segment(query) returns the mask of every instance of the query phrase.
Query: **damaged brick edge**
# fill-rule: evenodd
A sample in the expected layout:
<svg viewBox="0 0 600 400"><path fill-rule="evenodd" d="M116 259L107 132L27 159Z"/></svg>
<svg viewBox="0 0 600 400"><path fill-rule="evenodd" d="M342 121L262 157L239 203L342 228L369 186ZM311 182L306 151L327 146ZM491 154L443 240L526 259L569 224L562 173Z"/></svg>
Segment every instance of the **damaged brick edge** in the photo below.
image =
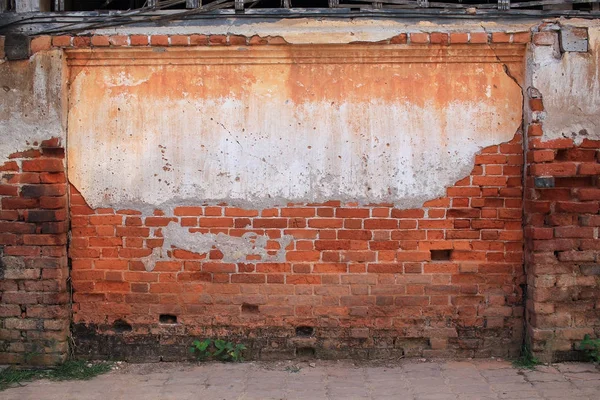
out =
<svg viewBox="0 0 600 400"><path fill-rule="evenodd" d="M12 47L11 43L18 42L22 51L18 52L22 57L16 59L23 59L27 51L23 51L23 46L29 45L29 55L55 48L110 48L151 46L152 47L213 46L244 46L267 45L287 45L292 44L281 36L208 35L200 34L178 35L157 35L132 34L128 35L63 35L55 36L43 35L30 38L24 35L0 36L0 59L10 54L5 50ZM518 44L525 45L531 42L532 36L532 31L508 32L492 32L478 31L476 32L413 32L401 33L382 41L373 42L355 41L348 44L360 44L369 43L377 45L384 45L413 44L417 45L430 44L441 45L464 44Z"/></svg>

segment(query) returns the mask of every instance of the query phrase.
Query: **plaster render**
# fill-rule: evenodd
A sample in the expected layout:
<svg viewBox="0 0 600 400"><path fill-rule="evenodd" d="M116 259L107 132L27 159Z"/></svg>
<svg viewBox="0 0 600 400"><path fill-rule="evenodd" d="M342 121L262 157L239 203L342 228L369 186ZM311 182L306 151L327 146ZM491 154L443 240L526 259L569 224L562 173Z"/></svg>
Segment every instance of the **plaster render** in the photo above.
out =
<svg viewBox="0 0 600 400"><path fill-rule="evenodd" d="M250 37L254 35L263 36L277 36L281 37L291 44L342 44L354 42L378 42L402 33L411 32L492 32L496 31L509 32L525 32L540 23L536 20L514 22L474 21L462 20L451 22L420 21L415 23L414 20L404 21L383 18L371 19L353 19L287 18L276 20L272 19L266 20L255 17L250 20L237 17L224 22L220 20L194 20L189 25L184 21L176 26L127 26L93 30L89 32L100 35L129 34L158 35L166 34L173 35L198 34L223 35L240 35Z"/></svg>
<svg viewBox="0 0 600 400"><path fill-rule="evenodd" d="M544 140L550 140L560 138L573 138L578 145L586 138L596 140L600 139L600 115L598 111L600 107L600 26L596 25L588 26L589 44L589 49L588 53L574 52L566 52L561 55L557 43L553 46L538 46L533 49L531 66L532 70L531 85L540 92L543 97L544 109L543 121L544 131Z"/></svg>
<svg viewBox="0 0 600 400"><path fill-rule="evenodd" d="M363 203L391 202L402 208L411 208L444 194L445 188L472 171L474 155L482 148L510 140L521 123L522 94L519 85L507 75L495 49L480 49L478 54L459 49L446 50L427 46L405 50L359 47L349 49L311 46L281 50L230 49L226 50L175 50L106 56L90 53L73 53L68 153L70 181L78 188L91 207L133 208L150 211L157 207L165 209L189 200L262 208L294 202L322 202L333 199Z"/></svg>
<svg viewBox="0 0 600 400"><path fill-rule="evenodd" d="M66 82L64 74L62 51L57 50L36 54L26 61L0 62L0 92L3 96L0 105L0 160L6 160L10 154L23 150L24 144L30 144L54 137L64 138L63 117L64 104L63 87Z"/></svg>
<svg viewBox="0 0 600 400"><path fill-rule="evenodd" d="M200 254L206 254L215 248L223 253L222 261L227 263L232 262L243 262L247 260L247 256L255 256L260 258L253 261L270 262L285 262L286 247L292 242L294 236L284 235L278 239L271 239L266 235L259 235L253 232L247 232L239 238L222 233L214 234L208 233L190 232L189 228L180 226L176 223L172 222L161 230L164 239L163 246L159 248L154 248L151 256L141 259L148 273L153 270L157 261L170 259L166 253L176 248ZM279 243L279 250L275 251L267 250L267 243L270 239Z"/></svg>

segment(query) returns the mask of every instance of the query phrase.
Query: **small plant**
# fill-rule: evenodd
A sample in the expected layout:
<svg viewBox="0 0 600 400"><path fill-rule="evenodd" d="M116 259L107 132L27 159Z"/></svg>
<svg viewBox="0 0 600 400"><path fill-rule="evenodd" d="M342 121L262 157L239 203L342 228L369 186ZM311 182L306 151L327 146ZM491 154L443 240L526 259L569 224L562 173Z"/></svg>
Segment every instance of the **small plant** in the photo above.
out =
<svg viewBox="0 0 600 400"><path fill-rule="evenodd" d="M592 339L589 334L586 334L581 342L577 348L579 350L584 351L588 359L594 362L600 362L600 339Z"/></svg>
<svg viewBox="0 0 600 400"><path fill-rule="evenodd" d="M528 345L524 345L522 348L521 355L519 358L513 361L513 365L518 368L532 369L541 363L532 353Z"/></svg>
<svg viewBox="0 0 600 400"><path fill-rule="evenodd" d="M202 359L208 358L211 354L210 350L209 348L211 344L211 340L210 339L206 339L202 341L196 340L192 343L192 347L190 349L191 352L195 354L197 358Z"/></svg>
<svg viewBox="0 0 600 400"><path fill-rule="evenodd" d="M246 346L240 343L236 344L232 342L219 339L214 340L206 339L202 341L198 340L193 341L190 351L199 359L203 359L212 358L227 361L239 362L243 361L243 351L246 350Z"/></svg>

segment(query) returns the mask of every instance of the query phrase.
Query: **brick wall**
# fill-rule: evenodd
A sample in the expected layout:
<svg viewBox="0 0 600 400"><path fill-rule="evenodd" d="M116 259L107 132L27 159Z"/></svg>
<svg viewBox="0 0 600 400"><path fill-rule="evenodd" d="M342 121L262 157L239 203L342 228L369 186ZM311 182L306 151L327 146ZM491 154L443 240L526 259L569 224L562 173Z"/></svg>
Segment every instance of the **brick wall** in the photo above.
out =
<svg viewBox="0 0 600 400"><path fill-rule="evenodd" d="M523 145L520 131L511 142L487 148L477 155L472 173L447 189L447 197L427 202L421 209L399 210L385 204L361 207L332 200L324 204L295 204L267 210L244 210L222 205L187 204L145 215L138 210L90 209L80 194L71 186L70 210L72 240L69 249L72 262L74 352L80 356L136 360L181 359L189 356L187 349L194 337L225 337L248 344L250 357L264 359L315 354L321 357L393 358L400 356L514 356L520 351L525 321L528 341L535 354L545 360L577 358L576 344L586 335L600 336L598 245L598 141L544 138L544 98L535 90L530 90L525 109L530 110L525 141L527 163L524 194L522 190ZM54 363L66 355L69 317L66 250L67 212L62 152L58 141L48 141L11 156L1 167L0 200L0 363ZM162 229L171 222L197 233L223 233L235 237L251 231L271 237L266 249L276 253L282 235L293 235L283 262L267 263L249 257L243 263L224 262L217 248L202 255L174 248L148 273L143 260L163 244ZM32 53L55 48L85 47L285 44L280 37L146 35L36 38L31 45ZM388 44L529 43L530 32L418 33L401 34L383 42ZM533 46L556 46L556 32L544 31L533 35Z"/></svg>
<svg viewBox="0 0 600 400"><path fill-rule="evenodd" d="M477 155L472 173L448 189L446 197L427 202L422 209L397 210L387 203L365 207L333 201L322 204L299 204L281 208L253 210L195 204L176 207L172 214L158 209L149 217L135 210L90 209L75 188L71 188L71 246L75 350L81 355L124 358L132 360L182 359L194 337L227 337L248 344L250 357L264 359L310 353L322 357L392 358L401 355L453 356L513 356L519 352L523 328L522 285L524 281L522 262L522 137L519 132L511 142L487 148ZM161 228L172 222L200 233L223 233L237 237L251 231L274 239L266 247L276 253L281 235L293 235L294 239L287 249L285 262L271 263L259 262L251 255L242 263L222 262L223 253L215 249L203 255L173 248L167 260L157 262L153 271L147 272L142 260L163 244Z"/></svg>
<svg viewBox="0 0 600 400"><path fill-rule="evenodd" d="M528 127L528 143L525 215L526 261L528 288L527 312L528 336L531 348L542 360L547 361L580 358L582 353L576 351L578 342L587 334L596 337L600 335L600 269L598 265L600 245L598 238L600 189L598 185L600 141L583 139L579 145L571 138L548 140L543 137L543 122L545 113L542 95L535 91L530 91L529 108L531 112L531 121Z"/></svg>
<svg viewBox="0 0 600 400"><path fill-rule="evenodd" d="M68 302L67 283L68 271L66 246L68 229L67 214L67 187L64 166L64 151L57 139L51 139L39 143L24 144L25 151L12 154L0 167L0 364L24 363L29 364L52 364L65 360L67 353L70 316Z"/></svg>

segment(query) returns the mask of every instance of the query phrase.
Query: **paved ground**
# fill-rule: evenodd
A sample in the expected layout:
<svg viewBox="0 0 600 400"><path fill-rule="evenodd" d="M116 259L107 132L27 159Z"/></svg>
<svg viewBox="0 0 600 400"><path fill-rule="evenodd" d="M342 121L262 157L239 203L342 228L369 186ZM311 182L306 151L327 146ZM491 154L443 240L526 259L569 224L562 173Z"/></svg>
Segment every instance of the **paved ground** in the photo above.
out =
<svg viewBox="0 0 600 400"><path fill-rule="evenodd" d="M0 399L13 400L121 399L125 400L178 399L218 400L225 399L307 399L311 400L326 399L401 399L427 400L460 399L600 399L600 370L591 364L569 363L541 366L532 371L515 369L508 361L493 360L441 361L406 360L392 365L321 361L225 364L215 363L193 364L172 363L121 365L119 369L89 381L65 382L36 381L0 393Z"/></svg>

